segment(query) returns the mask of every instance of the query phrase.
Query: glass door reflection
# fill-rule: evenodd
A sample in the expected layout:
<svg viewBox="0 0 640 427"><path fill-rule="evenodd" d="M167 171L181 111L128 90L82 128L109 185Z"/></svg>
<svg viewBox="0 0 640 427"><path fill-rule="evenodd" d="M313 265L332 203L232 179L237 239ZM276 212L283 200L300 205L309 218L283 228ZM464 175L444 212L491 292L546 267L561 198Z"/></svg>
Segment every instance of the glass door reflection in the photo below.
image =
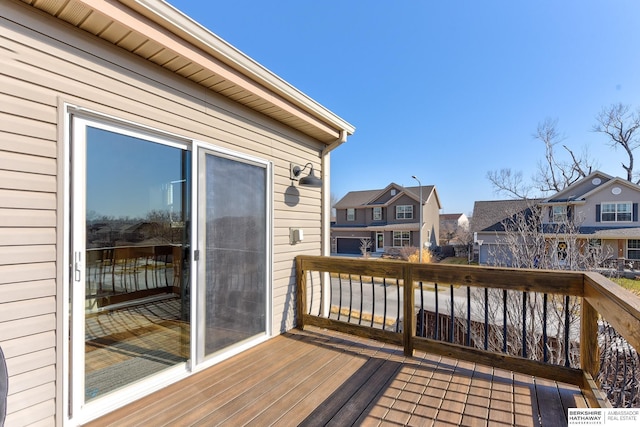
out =
<svg viewBox="0 0 640 427"><path fill-rule="evenodd" d="M108 130L86 126L86 156L85 233L86 237L85 288L85 360L84 365L85 403L187 360L190 354L189 276L190 202L190 154L187 150Z"/></svg>

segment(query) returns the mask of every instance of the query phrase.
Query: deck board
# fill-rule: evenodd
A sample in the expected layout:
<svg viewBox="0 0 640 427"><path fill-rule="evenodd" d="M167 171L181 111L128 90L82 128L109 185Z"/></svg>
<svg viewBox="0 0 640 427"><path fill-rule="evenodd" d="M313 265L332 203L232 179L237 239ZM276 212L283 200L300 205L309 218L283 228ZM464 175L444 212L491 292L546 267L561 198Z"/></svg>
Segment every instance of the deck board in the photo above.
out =
<svg viewBox="0 0 640 427"><path fill-rule="evenodd" d="M291 425L356 425L373 426L396 425L460 425L471 426L516 425L540 425L540 420L566 420L567 407L584 407L587 403L576 387L453 359L417 352L414 357L406 358L401 348L347 335L309 327L304 331L290 331L135 402L88 424L92 426L130 426Z"/></svg>

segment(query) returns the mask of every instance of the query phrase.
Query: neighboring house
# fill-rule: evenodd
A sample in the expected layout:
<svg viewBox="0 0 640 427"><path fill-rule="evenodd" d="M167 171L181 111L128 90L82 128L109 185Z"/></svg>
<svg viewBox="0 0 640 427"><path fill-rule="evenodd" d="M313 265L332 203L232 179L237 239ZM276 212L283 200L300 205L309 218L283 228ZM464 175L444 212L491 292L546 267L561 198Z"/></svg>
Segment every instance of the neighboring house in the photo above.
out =
<svg viewBox="0 0 640 427"><path fill-rule="evenodd" d="M452 214L440 214L439 218L440 236L441 244L448 244L452 245L467 244L466 242L460 240L462 231L468 231L469 227L469 219L465 214L459 213L454 213Z"/></svg>
<svg viewBox="0 0 640 427"><path fill-rule="evenodd" d="M355 131L352 126L168 4L158 0L83 1L79 0L0 1L0 93L0 343L8 369L7 425L80 425L293 327L295 323L295 255L329 255L329 153ZM315 172L314 189L301 186L311 169ZM292 175L296 165L303 169L299 176Z"/></svg>
<svg viewBox="0 0 640 427"><path fill-rule="evenodd" d="M519 212L523 212L535 205L541 212L541 228L545 236L562 239L566 223L574 226L571 232L582 241L583 247L606 254L615 259L640 260L640 222L638 218L638 205L640 201L640 187L624 179L615 177L597 171L548 198L532 200L520 200L481 202L475 202L471 228L481 264L491 264L496 262L491 256L492 248L499 244L504 232L504 223L511 216ZM555 253L558 248L549 248Z"/></svg>
<svg viewBox="0 0 640 427"><path fill-rule="evenodd" d="M387 188L376 190L354 191L348 193L335 205L336 217L331 227L332 251L339 254L359 254L362 240L371 240L370 252L385 252L406 246L420 247L419 229L420 187L405 187L392 183ZM435 186L422 186L423 217L422 238L424 247L434 249L439 245L439 212L441 205Z"/></svg>

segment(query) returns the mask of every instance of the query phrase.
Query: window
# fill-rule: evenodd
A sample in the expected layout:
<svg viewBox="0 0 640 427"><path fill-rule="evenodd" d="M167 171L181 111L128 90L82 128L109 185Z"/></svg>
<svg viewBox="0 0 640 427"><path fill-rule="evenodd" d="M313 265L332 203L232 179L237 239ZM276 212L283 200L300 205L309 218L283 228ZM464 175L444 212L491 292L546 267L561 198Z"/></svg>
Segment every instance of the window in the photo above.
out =
<svg viewBox="0 0 640 427"><path fill-rule="evenodd" d="M623 222L632 220L632 202L625 202L623 203L603 203L601 209L601 222Z"/></svg>
<svg viewBox="0 0 640 427"><path fill-rule="evenodd" d="M588 242L588 253L590 254L591 258L595 260L601 253L602 251L602 240L600 239L589 239Z"/></svg>
<svg viewBox="0 0 640 427"><path fill-rule="evenodd" d="M413 205L400 205L396 207L396 219L413 219Z"/></svg>
<svg viewBox="0 0 640 427"><path fill-rule="evenodd" d="M393 234L393 246L395 247L410 246L410 232L408 231L394 231Z"/></svg>
<svg viewBox="0 0 640 427"><path fill-rule="evenodd" d="M355 221L355 209L353 208L348 208L347 211L347 221Z"/></svg>
<svg viewBox="0 0 640 427"><path fill-rule="evenodd" d="M627 241L627 258L631 259L640 260L640 239L631 239Z"/></svg>
<svg viewBox="0 0 640 427"><path fill-rule="evenodd" d="M562 223L566 221L567 219L567 207L565 206L553 206L552 211L552 222L557 223Z"/></svg>
<svg viewBox="0 0 640 427"><path fill-rule="evenodd" d="M374 207L373 210L373 220L382 220L382 208L380 207Z"/></svg>

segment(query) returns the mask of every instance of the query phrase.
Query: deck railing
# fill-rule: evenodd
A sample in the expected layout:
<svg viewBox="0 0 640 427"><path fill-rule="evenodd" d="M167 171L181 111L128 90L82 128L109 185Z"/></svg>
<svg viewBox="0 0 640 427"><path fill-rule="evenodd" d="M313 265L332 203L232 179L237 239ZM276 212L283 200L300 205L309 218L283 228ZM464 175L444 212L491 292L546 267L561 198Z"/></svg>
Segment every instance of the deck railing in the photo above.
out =
<svg viewBox="0 0 640 427"><path fill-rule="evenodd" d="M163 245L129 246L92 248L86 250L86 288L87 308L91 311L102 311L117 307L125 306L135 301L165 293L183 294L185 290L183 275L184 248L179 245L164 244Z"/></svg>
<svg viewBox="0 0 640 427"><path fill-rule="evenodd" d="M603 321L625 339L628 347L640 349L640 299L598 273L501 268L436 264L421 264L389 260L310 256L298 256L296 260L297 276L297 326L314 325L403 346L405 354L411 355L418 350L506 369L538 377L551 379L579 386L592 407L609 407L613 388L620 395L622 386L638 387L637 381L627 379L639 377L635 365L623 374L615 372L616 384L600 385L598 379L602 377L599 337Z"/></svg>

